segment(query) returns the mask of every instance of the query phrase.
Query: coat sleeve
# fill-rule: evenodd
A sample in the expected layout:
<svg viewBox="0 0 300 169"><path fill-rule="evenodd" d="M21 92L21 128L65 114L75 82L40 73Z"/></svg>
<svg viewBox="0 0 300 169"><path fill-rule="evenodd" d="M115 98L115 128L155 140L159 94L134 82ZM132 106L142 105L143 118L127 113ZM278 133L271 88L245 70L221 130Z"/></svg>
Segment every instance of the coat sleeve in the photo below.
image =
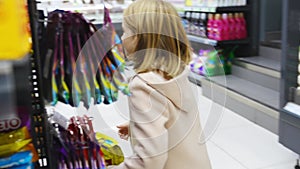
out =
<svg viewBox="0 0 300 169"><path fill-rule="evenodd" d="M143 82L138 80L139 79L135 79L131 82L130 89L132 95L129 97L130 121L130 127L131 139L133 151L133 156L125 158L124 162L117 166L109 166L108 169L163 169L168 157L168 132L165 126L168 119L167 115L168 100L158 93L152 88Z"/></svg>

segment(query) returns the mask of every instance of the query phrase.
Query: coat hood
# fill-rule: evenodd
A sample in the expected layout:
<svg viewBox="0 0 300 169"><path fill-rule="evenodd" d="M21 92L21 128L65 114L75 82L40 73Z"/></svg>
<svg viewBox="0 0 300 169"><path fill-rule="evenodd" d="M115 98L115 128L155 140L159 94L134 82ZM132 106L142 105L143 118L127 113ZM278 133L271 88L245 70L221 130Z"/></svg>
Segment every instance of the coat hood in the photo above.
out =
<svg viewBox="0 0 300 169"><path fill-rule="evenodd" d="M185 100L191 100L187 98L194 97L194 93L192 92L192 88L191 84L188 79L189 71L191 71L187 68L185 68L185 70L179 75L172 79L168 80L165 79L161 77L162 76L154 72L152 72L142 73L137 76L139 76L149 85L169 99L176 107L184 111L190 110L195 105L194 101L193 103L184 101Z"/></svg>

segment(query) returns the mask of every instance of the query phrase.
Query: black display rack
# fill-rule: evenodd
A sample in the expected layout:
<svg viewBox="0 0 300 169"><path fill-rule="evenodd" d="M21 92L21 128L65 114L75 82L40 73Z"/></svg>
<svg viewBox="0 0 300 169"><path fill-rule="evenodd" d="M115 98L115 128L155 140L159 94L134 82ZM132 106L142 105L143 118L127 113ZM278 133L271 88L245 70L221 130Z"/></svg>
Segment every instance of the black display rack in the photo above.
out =
<svg viewBox="0 0 300 169"><path fill-rule="evenodd" d="M42 87L41 75L40 70L41 70L40 63L40 57L38 37L38 14L36 6L37 2L34 0L27 0L31 31L32 39L32 43L33 53L31 57L31 71L32 95L32 106L33 110L31 116L31 133L34 145L39 155L39 159L35 166L36 169L44 168L53 169L55 168L52 161L50 150L52 146L51 144L50 135L51 134L50 125L48 121L48 117L46 112L43 98Z"/></svg>

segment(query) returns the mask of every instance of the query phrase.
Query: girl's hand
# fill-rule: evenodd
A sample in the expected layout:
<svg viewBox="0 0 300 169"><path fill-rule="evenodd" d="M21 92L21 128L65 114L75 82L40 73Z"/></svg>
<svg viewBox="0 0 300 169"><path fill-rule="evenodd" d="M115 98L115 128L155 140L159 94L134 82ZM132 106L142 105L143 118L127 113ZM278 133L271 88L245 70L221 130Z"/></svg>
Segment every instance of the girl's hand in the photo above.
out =
<svg viewBox="0 0 300 169"><path fill-rule="evenodd" d="M121 139L128 140L129 134L130 133L129 128L129 122L116 126L119 130L118 133Z"/></svg>

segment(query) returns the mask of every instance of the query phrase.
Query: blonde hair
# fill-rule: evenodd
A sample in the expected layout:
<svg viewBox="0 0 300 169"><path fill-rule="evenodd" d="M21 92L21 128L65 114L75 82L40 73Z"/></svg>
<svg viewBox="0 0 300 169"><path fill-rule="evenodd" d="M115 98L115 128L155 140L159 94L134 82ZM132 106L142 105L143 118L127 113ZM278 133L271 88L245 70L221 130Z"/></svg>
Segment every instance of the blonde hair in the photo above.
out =
<svg viewBox="0 0 300 169"><path fill-rule="evenodd" d="M133 36L136 36L137 44L134 49L133 60L135 64L134 68L138 73L159 70L163 71L168 77L174 77L180 74L191 59L191 54L190 45L178 14L175 8L168 2L161 0L137 0L128 7L124 12L124 25L132 32Z"/></svg>

